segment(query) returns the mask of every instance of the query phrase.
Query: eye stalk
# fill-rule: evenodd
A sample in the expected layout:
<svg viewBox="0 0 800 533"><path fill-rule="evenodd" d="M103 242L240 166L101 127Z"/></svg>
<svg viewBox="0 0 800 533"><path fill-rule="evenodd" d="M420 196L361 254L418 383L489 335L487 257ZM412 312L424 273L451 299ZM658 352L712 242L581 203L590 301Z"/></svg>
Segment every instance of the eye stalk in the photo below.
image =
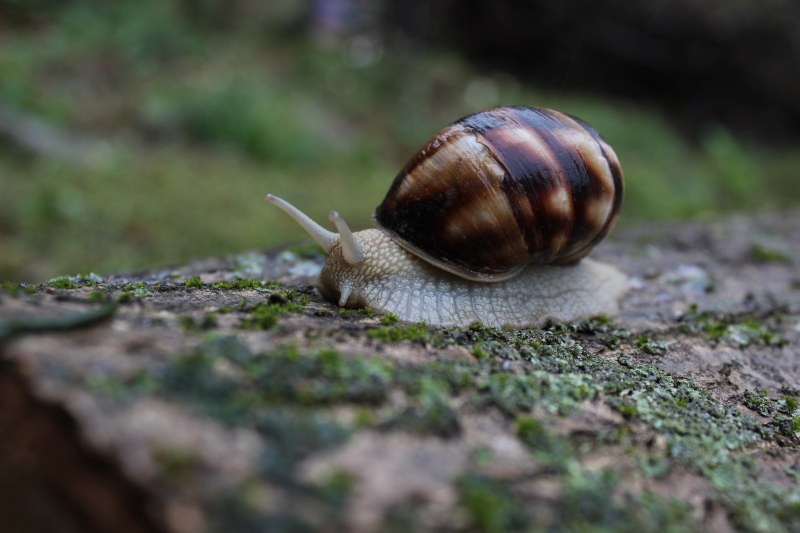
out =
<svg viewBox="0 0 800 533"><path fill-rule="evenodd" d="M340 243L344 260L351 266L356 266L364 261L364 251L362 245L358 243L348 225L337 211L330 211L329 220L334 223L339 233L330 232L314 221L297 208L288 202L271 194L267 194L264 200L277 206L302 226L318 245L322 247L327 255L335 243Z"/></svg>
<svg viewBox="0 0 800 533"><path fill-rule="evenodd" d="M350 266L355 266L364 261L364 254L363 247L358 243L349 227L338 212L332 211L328 217L335 225L339 233L339 239L342 249L343 258Z"/></svg>
<svg viewBox="0 0 800 533"><path fill-rule="evenodd" d="M277 206L297 222L300 226L304 228L309 235L327 254L335 243L339 240L339 235L333 232L327 230L318 224L290 203L282 199L271 194L267 194L264 200Z"/></svg>

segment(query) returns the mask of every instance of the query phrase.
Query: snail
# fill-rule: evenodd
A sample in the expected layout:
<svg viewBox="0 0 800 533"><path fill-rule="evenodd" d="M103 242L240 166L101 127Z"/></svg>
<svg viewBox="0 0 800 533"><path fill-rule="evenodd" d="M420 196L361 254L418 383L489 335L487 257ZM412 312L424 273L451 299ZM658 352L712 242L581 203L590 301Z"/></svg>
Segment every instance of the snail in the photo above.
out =
<svg viewBox="0 0 800 533"><path fill-rule="evenodd" d="M288 202L270 194L265 198L296 220L329 256L318 278L322 294L343 307L366 307L396 314L401 320L439 325L466 325L478 321L489 326L538 326L549 320L569 321L618 312L618 301L627 289L627 278L616 267L583 257L610 231L617 219L623 196L623 176L616 154L594 129L575 117L554 110L516 106L496 108L466 116L439 132L400 171L372 218L375 228L353 233L335 210L329 217L339 233L326 230Z"/></svg>

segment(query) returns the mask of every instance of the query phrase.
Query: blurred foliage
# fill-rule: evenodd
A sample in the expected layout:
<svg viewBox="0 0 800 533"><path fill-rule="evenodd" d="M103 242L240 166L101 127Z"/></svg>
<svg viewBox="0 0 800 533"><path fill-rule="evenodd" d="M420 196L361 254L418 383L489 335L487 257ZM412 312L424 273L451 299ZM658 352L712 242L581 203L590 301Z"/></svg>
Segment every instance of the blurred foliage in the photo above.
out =
<svg viewBox="0 0 800 533"><path fill-rule="evenodd" d="M795 0L652 0L643 3L624 0L496 0L489 2L482 0L382 0L388 12L382 16L394 33L404 33L407 40L437 43L460 51L473 61L509 72L532 84L559 89L569 87L615 95L658 106L681 131L697 140L721 123L755 140L800 141L800 108L796 95L800 93L800 4Z"/></svg>
<svg viewBox="0 0 800 533"><path fill-rule="evenodd" d="M400 166L435 132L465 114L501 103L553 107L578 115L598 129L616 149L628 179L622 225L658 218L710 216L727 211L795 206L800 198L800 150L747 145L723 129L715 129L698 144L688 144L657 114L632 103L532 89L500 73L478 72L451 53L385 45L375 34L360 34L327 44L308 37L306 3L286 0L267 3L172 0L71 1L67 2L5 0L0 6L0 103L38 116L65 133L96 140L109 148L107 156L88 165L26 152L0 137L0 279L35 280L66 273L131 269L303 240L302 231L280 211L261 202L267 191L286 197L318 221L337 208L355 228L364 228Z"/></svg>

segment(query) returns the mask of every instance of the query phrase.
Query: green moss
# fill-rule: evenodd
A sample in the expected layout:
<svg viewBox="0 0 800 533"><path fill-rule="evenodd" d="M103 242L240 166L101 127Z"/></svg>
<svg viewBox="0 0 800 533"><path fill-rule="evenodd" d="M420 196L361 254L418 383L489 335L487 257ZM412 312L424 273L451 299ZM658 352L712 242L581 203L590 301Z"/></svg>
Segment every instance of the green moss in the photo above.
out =
<svg viewBox="0 0 800 533"><path fill-rule="evenodd" d="M789 342L782 332L765 329L763 326L754 329L752 337L757 339L766 346L770 346L781 347L786 346Z"/></svg>
<svg viewBox="0 0 800 533"><path fill-rule="evenodd" d="M241 329L255 329L268 330L274 328L278 323L281 317L289 313L302 311L308 302L308 297L304 294L300 293L295 289L290 289L279 292L270 294L268 303L258 304L253 307L247 312L247 316L240 324ZM241 310L246 310L247 304L244 300L240 306Z"/></svg>
<svg viewBox="0 0 800 533"><path fill-rule="evenodd" d="M69 278L65 277L60 277L49 281L47 284L50 287L58 289L64 289L69 290L78 288L78 284Z"/></svg>
<svg viewBox="0 0 800 533"><path fill-rule="evenodd" d="M800 443L800 417L793 417L781 414L775 414L770 424L775 428L775 433L777 438L788 438L790 442Z"/></svg>
<svg viewBox="0 0 800 533"><path fill-rule="evenodd" d="M298 312L304 309L302 305L290 303L281 304L279 303L271 303L269 304L259 304L254 307L240 325L241 329L255 329L268 330L274 328L278 323L281 317L290 312Z"/></svg>
<svg viewBox="0 0 800 533"><path fill-rule="evenodd" d="M283 304L292 303L300 306L304 306L308 304L308 298L306 294L301 292L294 288L287 289L276 292L272 292L268 297L268 303L276 303Z"/></svg>
<svg viewBox="0 0 800 533"><path fill-rule="evenodd" d="M301 411L284 408L268 409L260 409L250 414L255 429L269 442L270 446L262 461L263 474L269 478L289 479L295 464L313 453L345 442L352 433L352 429L334 420L326 414Z"/></svg>
<svg viewBox="0 0 800 533"><path fill-rule="evenodd" d="M166 371L167 383L178 390L199 388L201 393L208 392L210 401L222 406L230 401L248 403L256 406L272 404L320 405L346 402L362 404L376 404L384 400L393 371L391 365L378 358L345 358L334 350L323 350L311 356L301 356L294 347L288 346L263 354L253 354L243 345L231 337L225 337L209 344L205 351L185 355ZM214 362L222 357L241 368L245 376L240 382L235 398L227 398L227 394L235 388L228 378L215 374ZM226 396L222 398L211 398L214 394Z"/></svg>
<svg viewBox="0 0 800 533"><path fill-rule="evenodd" d="M231 336L211 340L201 350L180 357L159 374L156 392L227 424L257 428L271 444L270 457L265 458L265 476L291 476L291 465L316 450L344 441L356 427L365 427L450 438L459 435L463 410L494 408L504 415L522 442L564 483L563 507L555 508L560 520L574 531L596 522L608 530L679 530L688 523L684 505L646 495L622 498L616 489L617 479L573 470L586 445L597 446L607 442L625 447L635 445L627 435L628 422L595 437L552 436L540 420L531 417L532 408L557 416L579 409L588 400L605 402L628 418L644 422L666 438L666 451L634 450L643 475L663 476L678 464L688 465L707 479L715 489L711 496L733 511L737 524L746 529L762 529L761 523L785 529L784 515L791 517L794 492L772 493L754 480L753 468L744 452L770 438L779 444L796 442L799 417L794 416L793 392L772 401L764 391L751 392L742 398L771 418L766 424L715 399L704 387L689 379L674 376L637 358L650 339L631 338L608 321L554 326L544 330L505 330L477 325L467 328L428 328L420 325L386 326L373 331L414 331L413 339L432 343L454 343L487 352L483 359L440 360L393 365L378 357L351 356L328 348L305 354L292 345L256 354ZM483 508L480 482L462 489L462 502L474 528L511 527L505 510L497 518ZM328 406L354 405L353 425L343 424L327 413ZM616 358L602 352L610 335L618 345ZM502 489L514 508L514 484ZM387 402L392 392L402 393L403 402Z"/></svg>
<svg viewBox="0 0 800 533"><path fill-rule="evenodd" d="M582 530L592 527L618 531L622 528L632 528L630 517L614 503L612 497L615 491L618 480L613 472L605 471L595 474L576 471L569 476L563 495L564 514L570 526L568 529Z"/></svg>
<svg viewBox="0 0 800 533"><path fill-rule="evenodd" d="M761 427L761 435L767 439L772 439L792 445L800 444L800 417L793 416L797 406L797 400L793 397L788 396L775 400L769 398L768 391L766 389L759 391L746 390L742 396L742 404L766 418L771 419Z"/></svg>
<svg viewBox="0 0 800 533"><path fill-rule="evenodd" d="M178 318L180 325L187 331L196 331L214 329L218 324L217 316L213 313L205 313L199 320L190 315L180 315Z"/></svg>
<svg viewBox="0 0 800 533"><path fill-rule="evenodd" d="M294 399L304 404L322 404L338 402L379 403L384 400L392 373L392 366L379 359L358 357L350 359L344 358L340 353L333 350L322 350L313 357L296 359L293 365L286 363L282 371L277 367L282 364L279 359L271 360L273 368L269 373L262 373L257 382L260 389L266 393L271 390L277 391L284 401Z"/></svg>
<svg viewBox="0 0 800 533"><path fill-rule="evenodd" d="M767 329L764 325L752 320L748 320L743 323L728 325L724 332L724 338L733 343L743 347L755 343L760 343L769 346L784 346L789 342L780 332Z"/></svg>
<svg viewBox="0 0 800 533"><path fill-rule="evenodd" d="M423 393L423 377L435 383L434 388L445 388L449 391L449 395L457 395L474 387L476 376L480 372L480 368L467 363L448 360L435 360L423 365L404 365L394 368L394 384L403 389L406 393L415 397L421 397Z"/></svg>
<svg viewBox="0 0 800 533"><path fill-rule="evenodd" d="M763 263L786 263L791 262L791 257L786 249L778 247L762 242L754 242L751 247L751 255L755 261Z"/></svg>
<svg viewBox="0 0 800 533"><path fill-rule="evenodd" d="M367 306L367 307L358 308L354 309L346 308L342 307L338 308L338 313L341 318L355 319L370 318L374 316L374 312L371 307Z"/></svg>
<svg viewBox="0 0 800 533"><path fill-rule="evenodd" d="M132 296L138 300L148 297L152 296L153 292L143 287L138 287L133 290Z"/></svg>
<svg viewBox="0 0 800 533"><path fill-rule="evenodd" d="M380 321L381 325L386 326L390 326L395 324L399 321L399 317L395 314L390 312L381 316Z"/></svg>
<svg viewBox="0 0 800 533"><path fill-rule="evenodd" d="M137 289L146 289L148 284L144 281L140 281L138 282L129 282L124 284L121 288L122 290L131 291L131 292Z"/></svg>
<svg viewBox="0 0 800 533"><path fill-rule="evenodd" d="M627 354L613 360L587 352L575 337L577 331L604 344L604 335L612 335L619 339L625 339L613 325L603 320L591 325L581 324L555 326L547 330L498 330L476 327L452 333L456 342L470 344L477 338L482 342L496 342L504 347L500 352L492 348L492 357L527 361L524 373L508 373L491 361L477 365L481 370L474 374L476 391L471 400L481 405L493 405L512 417L526 413L537 404L553 412L568 412L587 399L598 399L602 393L604 400L628 416L644 419L659 431L673 438L673 451L676 458L700 464L712 463L731 450L748 446L760 440L759 423L751 418L740 416L736 410L718 403L701 387L692 381L676 378L652 365L641 363Z"/></svg>
<svg viewBox="0 0 800 533"><path fill-rule="evenodd" d="M798 401L796 397L790 396L785 396L781 399L783 400L786 413L790 415L796 411L798 407Z"/></svg>
<svg viewBox="0 0 800 533"><path fill-rule="evenodd" d="M614 473L609 471L595 473L583 471L572 463L563 482L559 504L541 512L536 504L532 505L518 493L513 483L497 480L474 474L463 475L457 482L462 506L469 516L470 530L492 532L528 530L530 522L536 523L535 531L607 531L636 533L643 532L679 532L695 530L690 507L687 503L661 498L646 492L638 496L622 496L618 489L619 481Z"/></svg>
<svg viewBox="0 0 800 533"><path fill-rule="evenodd" d="M523 442L533 449L546 449L550 447L550 437L547 433L542 425L536 418L525 416L517 419L515 425L517 434Z"/></svg>
<svg viewBox="0 0 800 533"><path fill-rule="evenodd" d="M241 391L239 384L228 376L219 373L215 368L214 357L207 353L196 352L179 357L158 376L159 391L167 397L188 405L194 410L232 425L239 424L246 420L248 407L251 402L245 391Z"/></svg>
<svg viewBox="0 0 800 533"><path fill-rule="evenodd" d="M519 438L531 451L538 460L552 466L563 467L574 454L571 444L568 440L558 437L548 430L538 419L527 415L518 417L515 422L515 431Z"/></svg>
<svg viewBox="0 0 800 533"><path fill-rule="evenodd" d="M22 292L23 288L21 284L9 281L0 282L0 292L3 292L13 297L17 296Z"/></svg>
<svg viewBox="0 0 800 533"><path fill-rule="evenodd" d="M485 359L489 357L490 353L484 346L477 344L472 346L470 353L477 359Z"/></svg>
<svg viewBox="0 0 800 533"><path fill-rule="evenodd" d="M279 283L271 280L266 280L247 278L249 279L239 279L232 281L225 281L213 283L210 288L220 290L278 290L283 286Z"/></svg>
<svg viewBox="0 0 800 533"><path fill-rule="evenodd" d="M151 454L159 470L160 474L170 482L176 484L183 484L191 481L196 476L200 474L199 470L201 465L200 459L192 449L182 449L171 447L156 446L151 450Z"/></svg>
<svg viewBox="0 0 800 533"><path fill-rule="evenodd" d="M213 313L207 313L203 315L203 316L199 324L199 328L205 330L217 327L218 323L217 316Z"/></svg>
<svg viewBox="0 0 800 533"><path fill-rule="evenodd" d="M416 324L388 326L367 330L366 337L383 342L390 343L397 343L406 340L419 343L430 343L436 341L440 344L443 338L430 330L424 322L421 322Z"/></svg>
<svg viewBox="0 0 800 533"><path fill-rule="evenodd" d="M590 472L574 469L569 474L563 491L558 523L562 531L608 531L636 533L641 532L672 532L676 533L695 530L697 526L693 523L690 504L683 502L662 498L647 492L637 496L627 496L623 499L619 496L617 475L612 471Z"/></svg>
<svg viewBox="0 0 800 533"><path fill-rule="evenodd" d="M90 293L89 297L89 301L95 303L106 302L110 300L108 293L104 290L95 290Z"/></svg>
<svg viewBox="0 0 800 533"><path fill-rule="evenodd" d="M153 375L146 371L142 370L125 377L87 375L85 378L85 382L87 389L99 394L110 397L117 401L126 402L131 400L141 395L155 392L158 388L158 381Z"/></svg>
<svg viewBox="0 0 800 533"><path fill-rule="evenodd" d="M202 280L199 276L195 275L187 279L184 283L184 288L197 288L195 289L203 288L204 285Z"/></svg>
<svg viewBox="0 0 800 533"><path fill-rule="evenodd" d="M513 497L509 483L495 480L475 474L468 474L460 477L457 481L461 505L467 513L470 523L470 527L476 531L491 533L501 533L509 531L524 531L530 520L517 498Z"/></svg>
<svg viewBox="0 0 800 533"><path fill-rule="evenodd" d="M538 369L526 374L511 374L503 372L491 372L481 377L476 384L478 393L472 400L479 405L493 405L512 418L518 414L529 412L532 407L539 405L551 412L565 414L575 409L580 402L596 397L602 389L588 376L575 373L552 374Z"/></svg>
<svg viewBox="0 0 800 533"><path fill-rule="evenodd" d="M608 323L589 324L583 323L553 326L544 331L538 330L506 331L472 327L452 334L457 342L474 347L476 340L482 348L493 340L503 346L502 350L491 349L491 357L512 360L525 359L528 363L524 374L503 373L495 363L477 363L483 370L474 374L477 391L472 400L480 405L493 405L510 416L525 415L535 405L543 406L553 412L569 412L584 400L601 398L626 416L644 420L668 439L668 459L696 466L710 479L719 492L719 497L738 501L744 498L753 498L761 485L750 482L751 475L745 465L746 461L734 453L757 444L761 439L789 431L789 420L773 420L765 429L758 421L716 401L704 388L690 380L677 378L649 364L645 364L624 353L615 360L594 355L583 348L581 336L608 346L608 336L614 337L613 344L623 348L630 335ZM740 512L743 525L755 521L765 504L760 503ZM655 504L655 514L672 512L673 504ZM662 473L665 467L663 458L654 457L653 462ZM793 495L780 498L787 506ZM639 338L633 347L639 348Z"/></svg>
<svg viewBox="0 0 800 533"><path fill-rule="evenodd" d="M737 492L732 486L729 490L721 491L720 499L729 511L733 524L741 530L770 533L775 531L790 532L797 531L797 525L800 521L800 490L796 487L789 489L771 485L757 484L746 478L741 479L737 476L730 480L730 483L740 482L740 488ZM756 474L755 469L749 469L745 473L752 476Z"/></svg>
<svg viewBox="0 0 800 533"><path fill-rule="evenodd" d="M87 275L59 276L47 281L43 286L52 288L70 290L82 287L93 287L102 282L103 278L93 273Z"/></svg>
<svg viewBox="0 0 800 533"><path fill-rule="evenodd" d="M346 503L358 481L349 472L342 470L336 470L329 475L322 483L319 488L322 499L332 506L339 508L343 507Z"/></svg>
<svg viewBox="0 0 800 533"><path fill-rule="evenodd" d="M445 438L450 438L460 435L461 427L455 412L444 402L437 402L428 406L415 405L407 407L400 412L392 415L378 426L383 430L402 430L412 434L425 435L433 435Z"/></svg>
<svg viewBox="0 0 800 533"><path fill-rule="evenodd" d="M647 354L652 355L661 355L665 353L669 347L668 344L663 341L654 340L645 335L638 335L636 342L637 347Z"/></svg>
<svg viewBox="0 0 800 533"><path fill-rule="evenodd" d="M117 296L117 302L122 304L127 303L129 303L133 298L133 293L130 291L121 291Z"/></svg>
<svg viewBox="0 0 800 533"><path fill-rule="evenodd" d="M767 396L767 390L761 391L746 390L743 394L742 404L761 415L761 416L768 417L772 415L774 411L774 406Z"/></svg>
<svg viewBox="0 0 800 533"><path fill-rule="evenodd" d="M411 433L427 435L435 435L445 438L455 437L460 433L461 427L457 415L449 405L450 387L446 380L421 374L415 386L407 389L408 392L414 395L411 404L400 412L393 415L381 424L381 428L385 430L402 429Z"/></svg>
<svg viewBox="0 0 800 533"><path fill-rule="evenodd" d="M365 406L355 409L355 414L354 425L359 428L364 428L373 426L375 423L375 416L372 411L368 407Z"/></svg>
<svg viewBox="0 0 800 533"><path fill-rule="evenodd" d="M598 339L605 347L613 349L618 348L622 343L627 341L631 336L630 332L616 325L607 316L600 316L584 321L571 322L565 324L559 323L553 324L547 327L548 332L558 335L579 335Z"/></svg>
<svg viewBox="0 0 800 533"><path fill-rule="evenodd" d="M616 407L623 416L627 418L631 418L636 417L638 413L637 408L635 403L622 403ZM676 402L676 405L680 406L681 402Z"/></svg>
<svg viewBox="0 0 800 533"><path fill-rule="evenodd" d="M695 304L679 320L679 328L682 332L694 334L705 332L711 340L716 341L722 340L740 347L744 347L755 343L780 347L786 345L788 341L779 328L770 326L750 316L739 316L730 314L710 312L700 312Z"/></svg>
<svg viewBox="0 0 800 533"><path fill-rule="evenodd" d="M161 284L151 284L149 285L143 281L134 283L126 283L120 287L120 291L117 295L118 302L123 303L127 303L133 300L140 300L154 295L153 290L162 290Z"/></svg>
<svg viewBox="0 0 800 533"><path fill-rule="evenodd" d="M104 395L119 397L127 393L130 387L128 383L116 378L100 378L92 376L88 376L85 381L88 389Z"/></svg>

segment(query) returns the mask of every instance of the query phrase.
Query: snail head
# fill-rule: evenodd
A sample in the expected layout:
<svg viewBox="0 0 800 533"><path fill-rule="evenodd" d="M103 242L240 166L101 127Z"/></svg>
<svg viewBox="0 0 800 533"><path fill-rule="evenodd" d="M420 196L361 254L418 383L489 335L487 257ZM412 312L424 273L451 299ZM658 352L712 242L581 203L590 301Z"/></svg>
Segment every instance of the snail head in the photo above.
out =
<svg viewBox="0 0 800 533"><path fill-rule="evenodd" d="M269 193L265 198L266 202L274 204L294 219L325 252L328 259L321 275L321 283L323 291L326 295L338 301L340 306L346 305L367 260L367 254L364 239L358 235L353 233L339 213L335 211L330 212L329 218L336 227L339 233L328 231L290 203ZM358 232L362 234L367 232Z"/></svg>

